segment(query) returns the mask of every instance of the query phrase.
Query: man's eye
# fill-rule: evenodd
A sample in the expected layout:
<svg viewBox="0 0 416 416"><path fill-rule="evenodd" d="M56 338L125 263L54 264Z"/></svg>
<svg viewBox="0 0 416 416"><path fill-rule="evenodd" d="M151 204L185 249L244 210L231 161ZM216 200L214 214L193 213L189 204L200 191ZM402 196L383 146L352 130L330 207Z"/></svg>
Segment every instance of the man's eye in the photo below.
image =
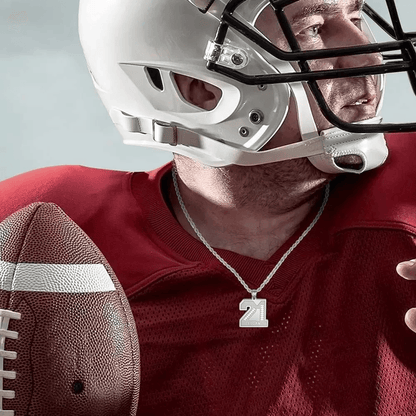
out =
<svg viewBox="0 0 416 416"><path fill-rule="evenodd" d="M322 25L318 24L309 27L300 33L301 35L305 35L312 38L315 38L319 36L321 32L321 29Z"/></svg>

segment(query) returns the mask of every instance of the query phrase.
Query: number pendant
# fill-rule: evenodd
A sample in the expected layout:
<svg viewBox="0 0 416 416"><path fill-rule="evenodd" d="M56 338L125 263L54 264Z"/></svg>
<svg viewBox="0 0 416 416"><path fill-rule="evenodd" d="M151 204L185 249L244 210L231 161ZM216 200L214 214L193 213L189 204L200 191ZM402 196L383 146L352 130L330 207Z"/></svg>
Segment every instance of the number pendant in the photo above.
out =
<svg viewBox="0 0 416 416"><path fill-rule="evenodd" d="M266 299L244 299L240 302L239 309L242 311L246 310L246 313L242 316L240 320L239 327L268 327L268 321L266 318Z"/></svg>

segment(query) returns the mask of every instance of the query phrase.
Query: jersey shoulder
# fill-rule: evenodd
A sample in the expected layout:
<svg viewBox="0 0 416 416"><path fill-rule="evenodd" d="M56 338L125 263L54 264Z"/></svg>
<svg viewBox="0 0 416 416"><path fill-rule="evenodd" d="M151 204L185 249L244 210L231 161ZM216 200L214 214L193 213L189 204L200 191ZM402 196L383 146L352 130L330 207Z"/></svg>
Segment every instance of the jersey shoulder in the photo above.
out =
<svg viewBox="0 0 416 416"><path fill-rule="evenodd" d="M336 213L336 226L338 230L347 228L358 227L402 229L416 234L416 133L389 134L385 136L389 150L389 155L385 164L378 168L360 175L347 174L335 181L331 205Z"/></svg>
<svg viewBox="0 0 416 416"><path fill-rule="evenodd" d="M59 206L76 222L82 222L82 218L89 215L94 208L99 206L100 202L122 186L123 179L128 179L127 176L131 173L84 167L86 166L65 165L42 168L26 172L0 182L0 222L14 212L34 202L53 202Z"/></svg>

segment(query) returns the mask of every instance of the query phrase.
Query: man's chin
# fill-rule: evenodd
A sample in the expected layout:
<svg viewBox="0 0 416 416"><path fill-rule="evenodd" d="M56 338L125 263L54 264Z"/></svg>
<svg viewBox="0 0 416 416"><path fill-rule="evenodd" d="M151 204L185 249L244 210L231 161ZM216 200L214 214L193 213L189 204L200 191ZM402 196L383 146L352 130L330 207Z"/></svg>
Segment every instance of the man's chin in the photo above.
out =
<svg viewBox="0 0 416 416"><path fill-rule="evenodd" d="M346 122L351 123L367 120L376 117L376 110L373 105L358 105L356 106L346 106L341 109L338 116L340 119Z"/></svg>
<svg viewBox="0 0 416 416"><path fill-rule="evenodd" d="M343 107L342 109L337 112L334 112L340 120L349 123L354 123L371 119L376 117L376 112L372 109L363 109L359 109ZM325 121L320 125L319 134L323 131L331 129L335 127L332 123L325 119Z"/></svg>

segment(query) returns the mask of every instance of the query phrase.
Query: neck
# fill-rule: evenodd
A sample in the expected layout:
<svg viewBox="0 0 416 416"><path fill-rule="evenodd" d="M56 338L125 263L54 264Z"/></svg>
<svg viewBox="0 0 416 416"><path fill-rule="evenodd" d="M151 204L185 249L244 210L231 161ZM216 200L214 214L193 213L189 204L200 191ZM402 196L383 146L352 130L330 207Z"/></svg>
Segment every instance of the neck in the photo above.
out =
<svg viewBox="0 0 416 416"><path fill-rule="evenodd" d="M191 161L186 163L176 163L178 175L177 179L181 195L187 210L200 233L213 248L224 249L246 256L266 261L298 230L299 226L314 207L322 201L322 189L328 181L320 175L305 181L285 177L282 169L284 162L272 165L247 167L233 166L222 168L206 168ZM170 183L169 196L174 214L181 225L190 235L199 240L181 209L172 181Z"/></svg>

